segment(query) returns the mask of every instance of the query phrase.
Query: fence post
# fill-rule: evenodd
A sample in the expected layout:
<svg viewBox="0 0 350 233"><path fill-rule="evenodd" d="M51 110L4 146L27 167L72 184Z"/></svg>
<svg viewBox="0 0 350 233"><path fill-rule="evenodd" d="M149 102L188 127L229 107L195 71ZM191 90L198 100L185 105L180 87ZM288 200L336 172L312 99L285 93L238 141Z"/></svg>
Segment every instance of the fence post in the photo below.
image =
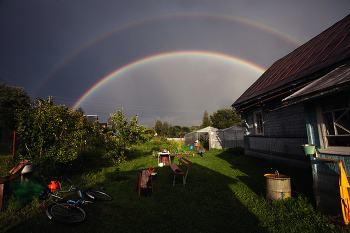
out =
<svg viewBox="0 0 350 233"><path fill-rule="evenodd" d="M13 144L13 159L15 155L15 143L16 131L14 131Z"/></svg>

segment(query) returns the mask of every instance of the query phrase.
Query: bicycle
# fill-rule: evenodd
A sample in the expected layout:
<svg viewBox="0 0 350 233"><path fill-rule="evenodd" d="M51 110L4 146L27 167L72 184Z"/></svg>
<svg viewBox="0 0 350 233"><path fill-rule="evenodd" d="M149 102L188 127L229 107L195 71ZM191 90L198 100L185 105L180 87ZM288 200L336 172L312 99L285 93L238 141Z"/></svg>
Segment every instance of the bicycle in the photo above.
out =
<svg viewBox="0 0 350 233"><path fill-rule="evenodd" d="M78 189L73 186L71 180L67 179L71 184L69 190L62 190L60 183L57 181L51 181L51 184L40 193L39 198L40 200L44 200L51 196L55 198L60 200L59 202L55 201L46 208L46 214L49 219L56 221L60 223L71 224L75 224L82 223L87 217L86 212L79 206L81 205L93 203L95 201L111 201L113 197L101 191L89 188L85 190ZM72 190L77 190L78 196L79 194L79 199L75 201L61 197L57 194L62 193L67 193ZM55 195L54 193L58 188L59 186L62 191L58 191ZM90 200L84 198L83 194L85 194Z"/></svg>

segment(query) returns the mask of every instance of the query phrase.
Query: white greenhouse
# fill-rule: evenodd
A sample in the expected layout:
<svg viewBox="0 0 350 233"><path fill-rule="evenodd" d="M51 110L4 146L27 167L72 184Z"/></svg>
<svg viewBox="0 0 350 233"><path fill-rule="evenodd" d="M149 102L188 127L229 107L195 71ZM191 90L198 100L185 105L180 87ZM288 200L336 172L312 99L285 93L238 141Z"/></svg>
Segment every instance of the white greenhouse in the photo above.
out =
<svg viewBox="0 0 350 233"><path fill-rule="evenodd" d="M214 128L209 126L205 128L189 133L184 136L186 145L191 145L193 146L196 140L200 141L200 138L203 137L209 139L209 150L212 148L222 149L225 148L243 147L244 146L243 137L243 129L240 127L236 126L228 127L230 128L220 129Z"/></svg>

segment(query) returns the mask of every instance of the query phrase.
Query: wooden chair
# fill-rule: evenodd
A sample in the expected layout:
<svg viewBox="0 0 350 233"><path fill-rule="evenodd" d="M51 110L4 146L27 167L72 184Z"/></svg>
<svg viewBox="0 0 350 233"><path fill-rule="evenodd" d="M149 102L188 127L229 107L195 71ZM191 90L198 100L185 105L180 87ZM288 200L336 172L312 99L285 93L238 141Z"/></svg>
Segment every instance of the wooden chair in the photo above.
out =
<svg viewBox="0 0 350 233"><path fill-rule="evenodd" d="M141 170L143 171L139 171L139 173L136 185L134 191L138 191L138 196L140 196L141 189L145 189L146 191L146 196L148 196L150 190L151 191L153 195L153 184L150 172L149 170Z"/></svg>

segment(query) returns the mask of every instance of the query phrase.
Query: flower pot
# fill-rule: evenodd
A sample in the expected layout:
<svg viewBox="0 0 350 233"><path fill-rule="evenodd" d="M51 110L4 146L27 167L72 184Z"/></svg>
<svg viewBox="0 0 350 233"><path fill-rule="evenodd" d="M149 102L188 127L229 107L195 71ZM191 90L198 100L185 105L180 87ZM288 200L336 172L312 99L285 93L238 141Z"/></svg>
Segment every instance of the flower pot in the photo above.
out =
<svg viewBox="0 0 350 233"><path fill-rule="evenodd" d="M306 155L315 154L315 145L309 144L306 144L302 145L303 150L305 154Z"/></svg>

